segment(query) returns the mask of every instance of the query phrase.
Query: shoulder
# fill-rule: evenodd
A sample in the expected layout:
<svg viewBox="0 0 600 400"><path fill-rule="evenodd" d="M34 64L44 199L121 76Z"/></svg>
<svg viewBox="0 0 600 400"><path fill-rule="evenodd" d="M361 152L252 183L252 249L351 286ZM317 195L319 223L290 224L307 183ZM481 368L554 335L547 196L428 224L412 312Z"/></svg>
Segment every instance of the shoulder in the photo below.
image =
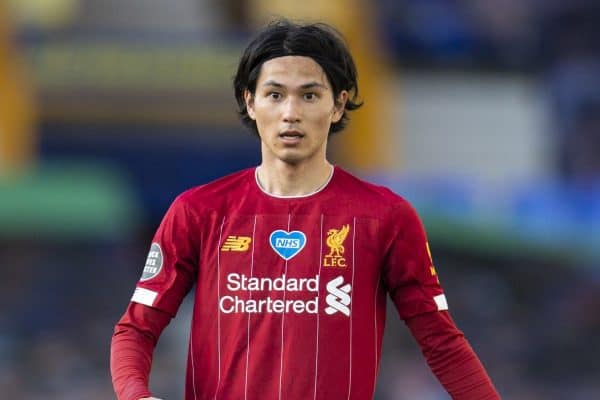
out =
<svg viewBox="0 0 600 400"><path fill-rule="evenodd" d="M338 181L341 191L355 198L358 198L359 202L371 206L381 207L388 211L392 211L397 209L412 210L412 205L403 197L385 186L375 184L360 178L336 166L336 172L338 176Z"/></svg>
<svg viewBox="0 0 600 400"><path fill-rule="evenodd" d="M359 178L345 171L341 171L343 175L340 181L345 191L349 192L355 201L357 201L367 214L380 220L383 237L387 237L389 241L389 246L400 235L403 237L408 238L415 243L418 243L426 241L425 229L422 221L418 213L412 204L406 199L385 186L377 185Z"/></svg>
<svg viewBox="0 0 600 400"><path fill-rule="evenodd" d="M191 188L185 191L178 196L173 203L175 205L183 206L189 209L208 208L213 208L215 205L231 199L239 198L238 196L247 191L247 185L253 175L254 168L250 168L227 175L208 183Z"/></svg>
<svg viewBox="0 0 600 400"><path fill-rule="evenodd" d="M364 216L379 219L382 223L382 228L391 234L400 230L422 229L422 221L416 210L410 202L399 194L396 193L387 187L379 185L366 181L355 176L348 172L339 168L335 171L338 175L336 190L336 203L341 204L345 203L354 205L349 207Z"/></svg>

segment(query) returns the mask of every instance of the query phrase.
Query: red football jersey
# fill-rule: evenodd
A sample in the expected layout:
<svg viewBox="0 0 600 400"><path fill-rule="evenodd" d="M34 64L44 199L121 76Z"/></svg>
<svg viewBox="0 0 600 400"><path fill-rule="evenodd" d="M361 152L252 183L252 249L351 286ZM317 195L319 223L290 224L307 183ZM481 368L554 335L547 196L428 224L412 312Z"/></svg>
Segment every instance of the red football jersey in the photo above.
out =
<svg viewBox="0 0 600 400"><path fill-rule="evenodd" d="M173 203L155 235L142 277L131 300L175 315L186 293L196 284L186 380L186 399L369 399L373 397L378 370L385 319L386 293L390 295L403 319L420 314L448 308L434 269L422 224L409 203L388 189L367 183L336 167L330 180L319 192L301 197L275 197L262 191L257 182L254 169L245 170L183 193Z"/></svg>

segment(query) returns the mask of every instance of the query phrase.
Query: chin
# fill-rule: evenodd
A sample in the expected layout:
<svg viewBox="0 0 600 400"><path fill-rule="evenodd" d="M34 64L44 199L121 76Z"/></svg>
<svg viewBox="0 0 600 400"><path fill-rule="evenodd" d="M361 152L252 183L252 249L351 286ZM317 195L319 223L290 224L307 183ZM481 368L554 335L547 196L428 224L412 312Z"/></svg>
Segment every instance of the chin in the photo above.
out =
<svg viewBox="0 0 600 400"><path fill-rule="evenodd" d="M293 165L296 165L300 163L306 159L305 157L290 155L285 156L279 157L280 160L285 163Z"/></svg>
<svg viewBox="0 0 600 400"><path fill-rule="evenodd" d="M292 151L288 152L284 152L278 155L279 160L286 163L294 165L298 164L310 158L307 155L300 152Z"/></svg>
<svg viewBox="0 0 600 400"><path fill-rule="evenodd" d="M304 151L300 149L283 149L285 150L275 153L277 159L283 162L292 165L296 165L310 160L317 156L317 152L312 152Z"/></svg>

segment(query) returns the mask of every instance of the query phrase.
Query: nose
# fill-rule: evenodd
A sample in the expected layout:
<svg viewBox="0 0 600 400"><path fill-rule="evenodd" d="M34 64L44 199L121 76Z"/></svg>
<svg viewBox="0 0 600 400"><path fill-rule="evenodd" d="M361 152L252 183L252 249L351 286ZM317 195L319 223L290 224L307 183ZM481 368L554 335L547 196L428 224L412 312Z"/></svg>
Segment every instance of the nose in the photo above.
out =
<svg viewBox="0 0 600 400"><path fill-rule="evenodd" d="M300 117L301 113L297 99L293 96L289 96L286 100L283 106L283 118L284 122L289 123L297 123L300 121Z"/></svg>

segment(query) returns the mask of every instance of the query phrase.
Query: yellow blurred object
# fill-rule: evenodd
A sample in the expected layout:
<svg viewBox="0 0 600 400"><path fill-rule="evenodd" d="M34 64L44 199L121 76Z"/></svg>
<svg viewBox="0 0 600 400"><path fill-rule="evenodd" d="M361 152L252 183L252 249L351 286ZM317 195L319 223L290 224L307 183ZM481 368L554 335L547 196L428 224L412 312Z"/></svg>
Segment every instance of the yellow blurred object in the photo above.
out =
<svg viewBox="0 0 600 400"><path fill-rule="evenodd" d="M390 101L388 99L391 92L391 75L381 48L378 44L375 28L375 19L373 7L368 0L304 0L300 1L278 0L250 0L249 9L255 13L250 15L251 21L255 26L261 26L277 17L284 17L294 20L328 22L342 33L348 44L357 65L359 76L359 94L366 104L358 110L350 113L351 121L343 135L343 140L336 144L335 158L346 166L366 172L392 168L398 162L392 159L395 144L392 141Z"/></svg>
<svg viewBox="0 0 600 400"><path fill-rule="evenodd" d="M19 22L26 25L35 26L44 29L50 29L63 27L68 24L74 21L79 8L80 0L8 0L15 17Z"/></svg>
<svg viewBox="0 0 600 400"><path fill-rule="evenodd" d="M6 2L0 2L0 175L4 175L18 171L30 165L33 161L35 143L34 130L34 101L31 87L26 78L23 62L20 58L13 40L10 16Z"/></svg>

